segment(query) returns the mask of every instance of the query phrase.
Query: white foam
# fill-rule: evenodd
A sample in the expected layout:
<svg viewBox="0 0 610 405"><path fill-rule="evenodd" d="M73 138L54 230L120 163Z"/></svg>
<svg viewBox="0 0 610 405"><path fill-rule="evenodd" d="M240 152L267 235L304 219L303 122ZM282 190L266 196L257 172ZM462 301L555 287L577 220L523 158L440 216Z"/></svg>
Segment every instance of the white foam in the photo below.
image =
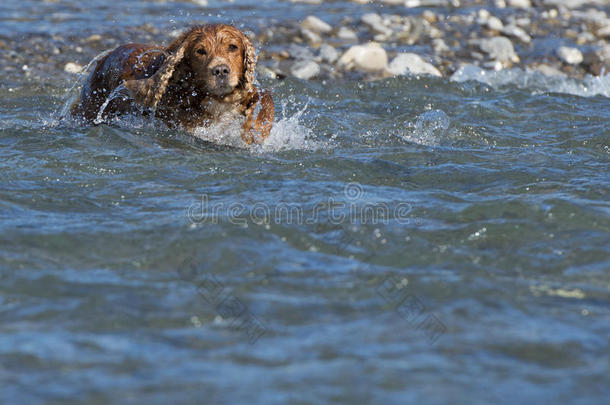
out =
<svg viewBox="0 0 610 405"><path fill-rule="evenodd" d="M287 150L315 150L322 146L315 140L311 129L302 124L302 117L308 106L304 106L303 109L288 117L284 115L274 123L270 134L263 144L253 146L252 150L256 152L265 152ZM284 105L283 111L286 110Z"/></svg>
<svg viewBox="0 0 610 405"><path fill-rule="evenodd" d="M583 80L561 76L548 76L539 71L534 70L530 71L525 71L519 68L496 71L485 70L473 65L464 65L451 76L451 81L458 82L463 82L473 80L484 83L495 88L509 85L513 85L519 88L531 90L534 93L547 92L562 93L588 97L599 95L610 97L610 75L600 76L588 76Z"/></svg>
<svg viewBox="0 0 610 405"><path fill-rule="evenodd" d="M320 146L313 138L312 132L309 128L302 124L302 116L306 110L306 106L304 108L288 117L284 115L274 122L270 135L263 143L256 143L249 146L245 144L241 138L243 119L236 119L233 115L226 114L219 120L206 127L195 128L194 135L199 138L206 141L221 145L225 145L242 148L248 148L255 153L270 152L288 150L315 150ZM285 107L281 110L285 111Z"/></svg>
<svg viewBox="0 0 610 405"><path fill-rule="evenodd" d="M243 119L236 119L233 115L225 114L217 121L208 126L195 128L193 135L196 137L208 142L214 143L220 145L224 145L242 148L246 147L246 145L241 138Z"/></svg>

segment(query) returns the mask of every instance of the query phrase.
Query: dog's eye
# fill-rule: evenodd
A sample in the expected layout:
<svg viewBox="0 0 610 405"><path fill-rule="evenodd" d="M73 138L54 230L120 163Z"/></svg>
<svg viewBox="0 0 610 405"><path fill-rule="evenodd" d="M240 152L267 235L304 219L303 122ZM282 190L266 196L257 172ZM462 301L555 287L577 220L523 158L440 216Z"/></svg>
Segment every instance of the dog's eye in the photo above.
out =
<svg viewBox="0 0 610 405"><path fill-rule="evenodd" d="M206 50L202 48L203 49L198 49L196 52L200 55L206 55L207 53L207 51Z"/></svg>
<svg viewBox="0 0 610 405"><path fill-rule="evenodd" d="M230 44L228 48L230 52L231 51L235 51L239 48L236 45L232 44Z"/></svg>

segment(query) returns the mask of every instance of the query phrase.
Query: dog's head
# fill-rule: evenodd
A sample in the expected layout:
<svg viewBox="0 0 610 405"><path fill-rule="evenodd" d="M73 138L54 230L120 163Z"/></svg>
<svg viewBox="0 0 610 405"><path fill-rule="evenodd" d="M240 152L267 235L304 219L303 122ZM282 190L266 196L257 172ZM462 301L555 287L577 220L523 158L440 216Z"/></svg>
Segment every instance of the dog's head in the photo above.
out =
<svg viewBox="0 0 610 405"><path fill-rule="evenodd" d="M221 97L227 96L237 89L250 90L253 84L256 61L255 50L247 36L235 27L229 25L220 24L194 27L181 35L166 49L170 55L182 54L182 58L168 58L168 63L179 64L176 70L183 80L189 81L196 89L209 94Z"/></svg>
<svg viewBox="0 0 610 405"><path fill-rule="evenodd" d="M167 54L163 64L153 76L144 80L127 80L125 84L133 98L143 105L154 108L164 95L169 84L173 82L197 94L217 96L228 102L241 100L248 94L253 92L256 61L255 49L247 36L235 27L228 25L219 24L198 26L192 28L182 34L166 48Z"/></svg>

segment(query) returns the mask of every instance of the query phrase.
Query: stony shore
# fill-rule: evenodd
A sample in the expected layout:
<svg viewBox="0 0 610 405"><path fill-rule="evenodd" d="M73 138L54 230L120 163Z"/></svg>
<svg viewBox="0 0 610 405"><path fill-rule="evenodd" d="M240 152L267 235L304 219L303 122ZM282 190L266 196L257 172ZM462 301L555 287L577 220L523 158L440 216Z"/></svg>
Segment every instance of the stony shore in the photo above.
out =
<svg viewBox="0 0 610 405"><path fill-rule="evenodd" d="M291 76L305 80L353 78L372 80L404 74L424 74L448 78L461 67L470 64L489 70L500 70L518 66L525 70L537 70L547 75L562 75L581 78L587 75L606 75L610 70L610 3L605 0L382 0L387 6L382 13L364 12L344 17L333 25L322 15L312 14L300 21L286 20L264 27L249 27L259 50L259 77L280 78ZM50 76L70 78L78 73L88 61L100 52L126 42L166 43L180 31L168 32L147 24L118 33L96 34L86 36L34 35L18 38L0 37L0 67L4 73L3 84L16 76L37 80ZM322 0L290 0L302 3L319 4ZM360 5L368 2L363 0L352 0Z"/></svg>

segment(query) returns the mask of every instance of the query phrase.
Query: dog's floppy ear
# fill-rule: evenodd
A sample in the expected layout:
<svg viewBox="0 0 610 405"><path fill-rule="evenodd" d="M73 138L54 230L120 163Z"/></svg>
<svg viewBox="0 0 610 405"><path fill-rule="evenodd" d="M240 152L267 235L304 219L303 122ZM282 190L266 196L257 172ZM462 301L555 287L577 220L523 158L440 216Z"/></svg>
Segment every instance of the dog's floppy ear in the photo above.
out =
<svg viewBox="0 0 610 405"><path fill-rule="evenodd" d="M162 65L154 75L147 79L133 80L129 80L124 83L125 87L129 90L131 97L138 103L147 107L155 108L165 93L168 84L178 65L183 59L189 43L189 37L192 31L187 31L175 40L167 49L168 54Z"/></svg>
<svg viewBox="0 0 610 405"><path fill-rule="evenodd" d="M242 40L244 48L244 63L243 86L244 90L248 92L252 91L254 84L255 77L256 59L256 53L255 49L247 35L242 34Z"/></svg>

